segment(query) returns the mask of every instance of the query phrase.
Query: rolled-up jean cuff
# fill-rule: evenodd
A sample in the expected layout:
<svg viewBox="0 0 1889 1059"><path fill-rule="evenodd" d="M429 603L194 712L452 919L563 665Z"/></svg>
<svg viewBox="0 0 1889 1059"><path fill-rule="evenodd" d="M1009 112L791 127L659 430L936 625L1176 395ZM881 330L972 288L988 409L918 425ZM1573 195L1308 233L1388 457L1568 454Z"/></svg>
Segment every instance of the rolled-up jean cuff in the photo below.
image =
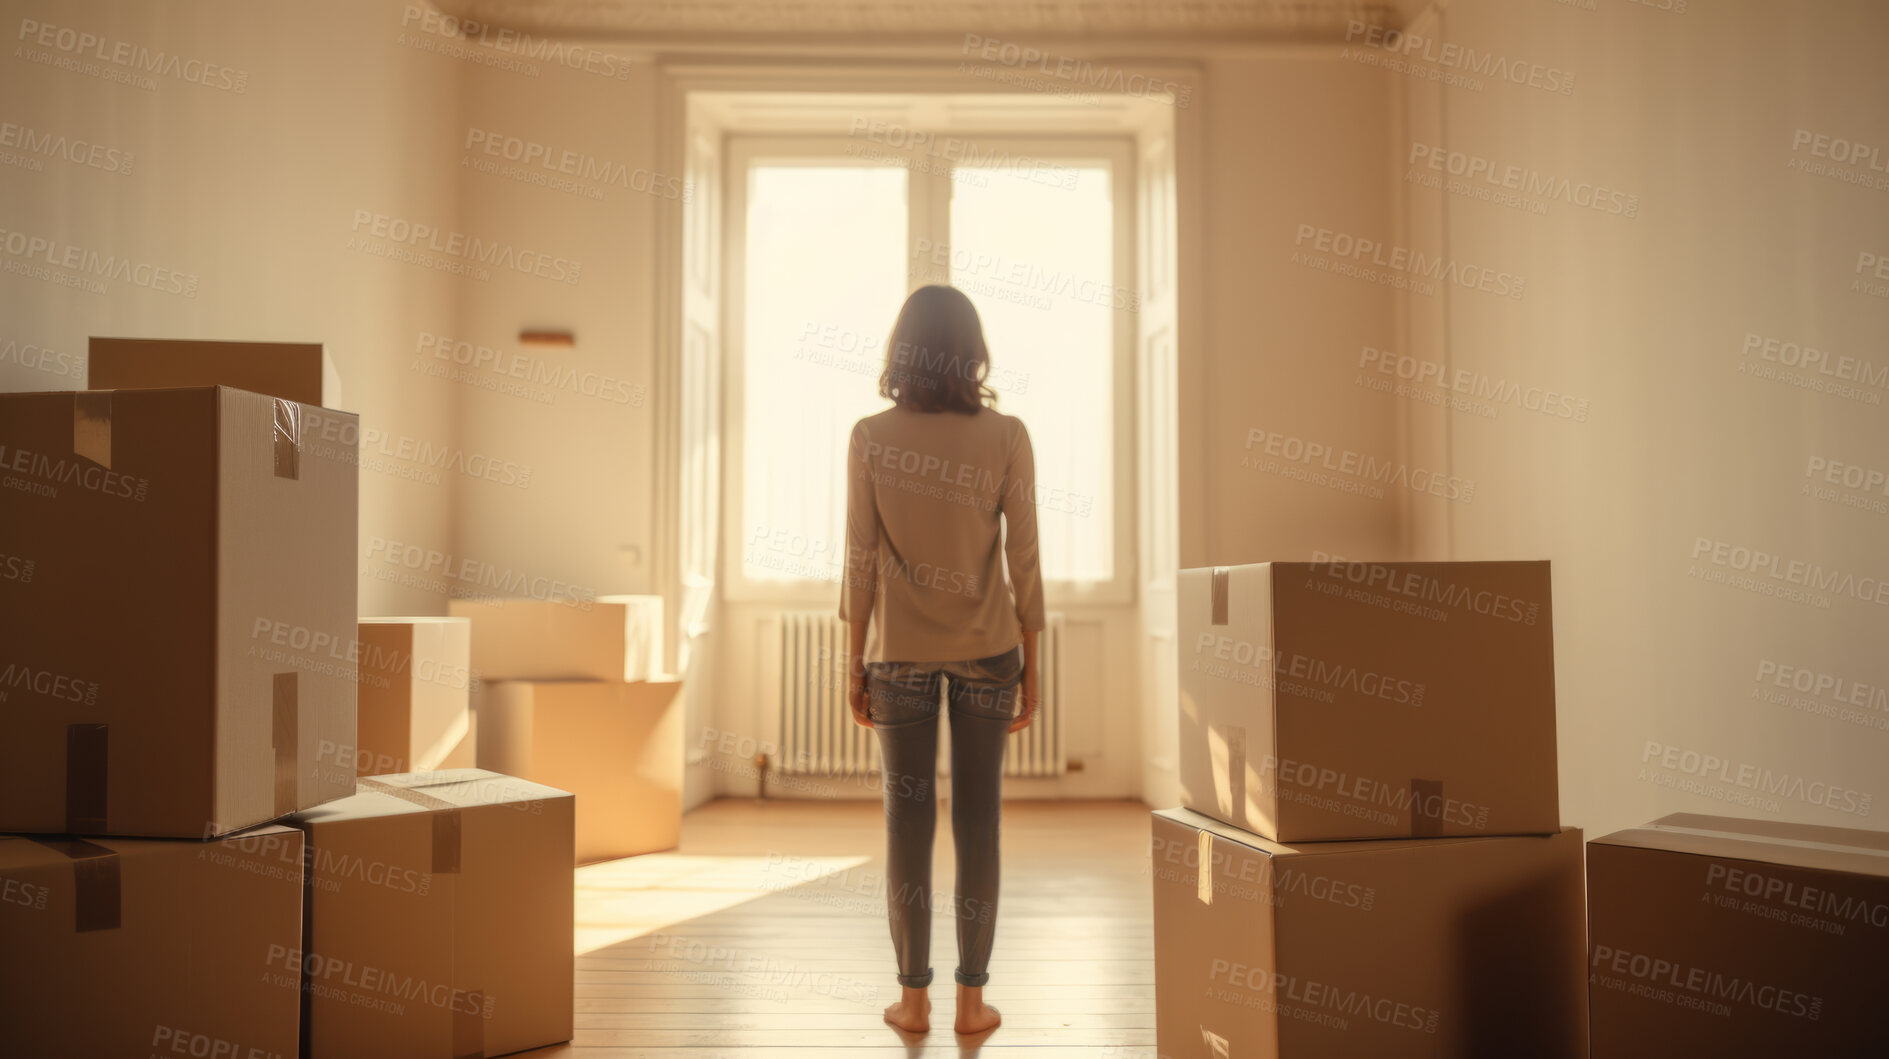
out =
<svg viewBox="0 0 1889 1059"><path fill-rule="evenodd" d="M910 988L927 988L933 980L934 974L933 969L929 968L921 975L907 975L901 974L897 975L897 980L902 986Z"/></svg>
<svg viewBox="0 0 1889 1059"><path fill-rule="evenodd" d="M968 975L960 969L955 971L955 978L957 983L968 987L981 987L987 984L990 976L988 971L975 975Z"/></svg>

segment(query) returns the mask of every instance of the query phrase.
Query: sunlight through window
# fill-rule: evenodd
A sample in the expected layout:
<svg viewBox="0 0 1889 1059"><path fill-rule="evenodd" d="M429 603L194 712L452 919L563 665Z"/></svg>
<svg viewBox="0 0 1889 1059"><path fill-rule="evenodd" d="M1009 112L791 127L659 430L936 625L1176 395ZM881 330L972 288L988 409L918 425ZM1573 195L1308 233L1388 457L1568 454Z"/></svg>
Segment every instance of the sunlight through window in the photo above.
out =
<svg viewBox="0 0 1889 1059"><path fill-rule="evenodd" d="M1048 580L1097 581L1111 577L1112 389L1113 382L1112 307L1129 296L1114 284L1111 188L1108 169L1098 166L1023 166L958 168L953 183L947 281L969 294L983 319L1000 409L1025 419L1036 457L1039 541L1043 576ZM947 280L935 250L922 258L941 282Z"/></svg>
<svg viewBox="0 0 1889 1059"><path fill-rule="evenodd" d="M992 354L991 383L999 409L1025 419L1035 448L1041 563L1046 581L1100 583L1114 577L1115 313L1138 310L1132 291L1116 285L1115 187L1108 162L1032 160L1001 152L962 161L934 187L947 198L945 211L913 210L908 190L918 176L901 166L845 164L823 157L757 159L747 170L743 340L742 573L752 582L838 582L844 541L845 443L853 421L887 407L876 391L889 330L908 291L920 283L949 283L968 293L981 315Z"/></svg>
<svg viewBox="0 0 1889 1059"><path fill-rule="evenodd" d="M760 165L750 169L746 257L744 488L742 540L766 537L807 542L788 549L743 549L743 572L754 580L839 580L844 524L846 439L854 422L887 406L876 393L886 337L906 292L906 171L888 166Z"/></svg>

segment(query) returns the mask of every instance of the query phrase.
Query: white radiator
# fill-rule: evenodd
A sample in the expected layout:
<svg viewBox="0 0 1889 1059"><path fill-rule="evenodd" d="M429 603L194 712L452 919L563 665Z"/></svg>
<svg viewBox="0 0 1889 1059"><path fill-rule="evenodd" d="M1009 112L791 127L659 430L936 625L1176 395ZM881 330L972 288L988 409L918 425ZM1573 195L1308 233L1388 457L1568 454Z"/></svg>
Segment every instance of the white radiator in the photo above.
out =
<svg viewBox="0 0 1889 1059"><path fill-rule="evenodd" d="M831 611L787 612L780 615L779 695L780 759L776 766L783 773L841 777L865 776L879 769L877 736L852 721L846 699L847 628ZM1056 777L1066 773L1059 682L1062 613L1051 613L1039 638L1039 712L1030 726L1010 737L1005 760L1005 775L1016 777ZM941 733L941 757L949 736Z"/></svg>
<svg viewBox="0 0 1889 1059"><path fill-rule="evenodd" d="M791 774L845 777L864 776L878 769L877 736L852 720L847 700L848 629L833 612L786 612L780 615L779 715L780 729L778 771Z"/></svg>

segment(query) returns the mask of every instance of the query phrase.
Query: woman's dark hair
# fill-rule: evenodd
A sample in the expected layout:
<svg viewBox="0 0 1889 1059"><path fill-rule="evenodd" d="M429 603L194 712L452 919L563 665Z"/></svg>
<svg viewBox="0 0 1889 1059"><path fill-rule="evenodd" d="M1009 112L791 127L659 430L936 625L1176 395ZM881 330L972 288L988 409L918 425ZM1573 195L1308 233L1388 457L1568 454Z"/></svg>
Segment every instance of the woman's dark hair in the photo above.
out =
<svg viewBox="0 0 1889 1059"><path fill-rule="evenodd" d="M948 285L927 285L913 291L901 308L888 341L885 365L879 380L879 394L902 406L925 412L953 411L972 415L997 402L997 393L985 383L989 370L989 354L979 317L968 296Z"/></svg>

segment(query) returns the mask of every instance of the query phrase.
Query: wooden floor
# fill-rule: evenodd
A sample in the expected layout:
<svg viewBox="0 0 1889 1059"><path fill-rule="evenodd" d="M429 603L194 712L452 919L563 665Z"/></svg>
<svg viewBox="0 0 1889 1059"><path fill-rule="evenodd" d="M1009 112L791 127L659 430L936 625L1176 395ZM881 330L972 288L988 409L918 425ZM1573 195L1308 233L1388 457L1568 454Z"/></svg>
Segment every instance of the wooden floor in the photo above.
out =
<svg viewBox="0 0 1889 1059"><path fill-rule="evenodd" d="M953 866L947 805L941 807L934 880L932 1033L924 1038L903 1036L882 1022L881 1010L899 994L885 911L883 816L878 803L724 800L689 814L680 850L578 869L575 1038L570 1044L528 1054L593 1059L708 1059L729 1056L781 1059L978 1056L1041 1059L1152 1059L1154 1030L1147 808L1128 802L1028 802L1006 804L997 933L986 1000L1003 1012L1004 1024L983 1040L959 1039L952 1032L956 947L951 910Z"/></svg>

